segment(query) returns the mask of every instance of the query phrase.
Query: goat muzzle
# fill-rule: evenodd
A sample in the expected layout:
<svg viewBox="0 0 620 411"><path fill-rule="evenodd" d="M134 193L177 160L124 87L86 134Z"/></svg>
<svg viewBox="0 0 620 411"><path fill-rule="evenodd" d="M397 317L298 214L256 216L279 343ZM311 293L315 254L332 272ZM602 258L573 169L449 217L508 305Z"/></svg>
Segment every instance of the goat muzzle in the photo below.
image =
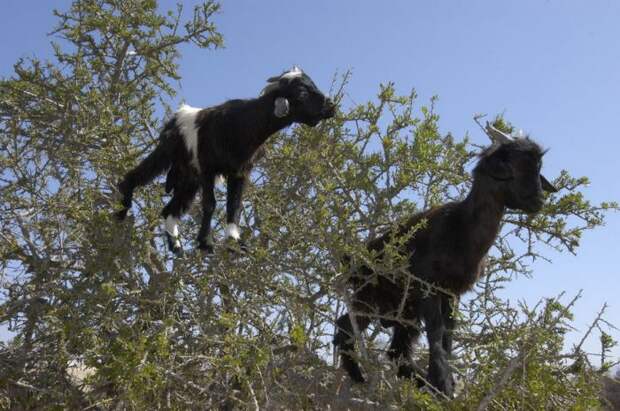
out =
<svg viewBox="0 0 620 411"><path fill-rule="evenodd" d="M334 116L336 110L336 106L331 99L327 98L325 101L323 109L323 114L324 118L330 118Z"/></svg>

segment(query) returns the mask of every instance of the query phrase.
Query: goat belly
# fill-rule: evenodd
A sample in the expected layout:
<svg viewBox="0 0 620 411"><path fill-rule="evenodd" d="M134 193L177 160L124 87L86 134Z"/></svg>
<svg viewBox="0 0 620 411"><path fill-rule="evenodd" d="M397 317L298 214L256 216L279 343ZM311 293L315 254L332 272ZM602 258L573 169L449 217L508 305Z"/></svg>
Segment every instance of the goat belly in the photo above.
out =
<svg viewBox="0 0 620 411"><path fill-rule="evenodd" d="M429 281L436 284L440 287L453 292L458 295L470 290L476 282L478 270L474 268L464 267L465 264L448 263L444 262L443 264L439 261L433 261L433 275L429 277Z"/></svg>
<svg viewBox="0 0 620 411"><path fill-rule="evenodd" d="M462 294L472 289L478 277L477 270L463 270L455 272L446 278L447 282L446 281L445 287L453 292L458 295Z"/></svg>

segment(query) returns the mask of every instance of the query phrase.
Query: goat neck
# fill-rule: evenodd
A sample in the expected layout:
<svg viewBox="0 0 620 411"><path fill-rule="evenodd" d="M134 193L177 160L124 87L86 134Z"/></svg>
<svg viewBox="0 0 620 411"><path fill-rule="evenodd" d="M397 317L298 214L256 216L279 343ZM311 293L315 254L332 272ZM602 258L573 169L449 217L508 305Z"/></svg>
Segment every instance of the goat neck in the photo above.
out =
<svg viewBox="0 0 620 411"><path fill-rule="evenodd" d="M255 110L254 112L256 117L252 122L252 125L254 129L252 145L258 148L273 134L292 124L293 120L290 114L282 118L276 117L274 113L274 102L276 98L276 93L268 93L268 94L261 96L254 100Z"/></svg>
<svg viewBox="0 0 620 411"><path fill-rule="evenodd" d="M486 254L493 243L499 231L501 221L505 211L505 207L501 197L490 189L485 187L484 184L475 179L471 190L466 199L462 201L461 206L468 222L467 231L468 242L470 245L471 257L477 259L482 259Z"/></svg>

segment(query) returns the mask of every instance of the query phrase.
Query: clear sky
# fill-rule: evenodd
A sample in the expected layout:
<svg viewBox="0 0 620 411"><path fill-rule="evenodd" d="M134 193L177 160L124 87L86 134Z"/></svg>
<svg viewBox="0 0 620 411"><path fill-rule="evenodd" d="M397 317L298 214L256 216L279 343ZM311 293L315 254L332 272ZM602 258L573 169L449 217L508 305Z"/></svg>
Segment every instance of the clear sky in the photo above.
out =
<svg viewBox="0 0 620 411"><path fill-rule="evenodd" d="M181 64L182 79L178 98L197 106L206 106L232 98L256 96L267 78L296 63L309 73L322 90L328 88L334 73L352 69L353 75L344 104L362 103L375 95L381 82L394 81L401 93L415 87L422 103L437 94L441 129L461 138L468 132L475 143L486 144L486 140L472 120L473 112L505 113L506 117L552 150L545 158L544 174L553 179L563 167L575 176L589 175L592 182L585 195L594 202L620 199L618 120L620 116L620 2L613 0L543 0L395 1L323 0L305 1L237 0L223 2L222 11L214 20L224 38L226 49L207 52L184 46ZM607 216L607 225L584 236L577 256L550 253L554 263L537 263L533 279L520 279L510 284L506 292L511 300L524 299L531 302L566 291L570 295L583 288L583 297L576 307L576 326L583 331L605 301L610 305L607 317L620 325L620 306L617 259L620 252L620 213ZM66 9L71 1L3 0L0 6L0 76L8 76L17 57L50 55L49 39L46 35L55 23L51 8ZM173 8L176 1L160 0L161 8ZM593 351L599 346L595 339L587 347ZM189 8L196 0L183 2ZM620 340L620 332L614 332L615 339Z"/></svg>

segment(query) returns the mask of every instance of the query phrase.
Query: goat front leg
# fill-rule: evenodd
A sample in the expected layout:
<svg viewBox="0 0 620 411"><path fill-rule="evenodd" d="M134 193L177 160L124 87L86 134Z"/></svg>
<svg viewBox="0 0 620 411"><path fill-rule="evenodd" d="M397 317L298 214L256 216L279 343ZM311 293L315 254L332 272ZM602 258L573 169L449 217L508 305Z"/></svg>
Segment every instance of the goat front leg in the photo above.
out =
<svg viewBox="0 0 620 411"><path fill-rule="evenodd" d="M435 294L428 297L422 304L429 348L428 380L436 389L451 397L453 393L453 381L443 340L446 330L442 313L442 304L441 297Z"/></svg>
<svg viewBox="0 0 620 411"><path fill-rule="evenodd" d="M211 221L213 213L215 209L216 202L214 192L215 179L216 175L211 173L203 175L202 188L202 220L197 239L198 244L198 248L210 254L214 252L213 245L213 240L211 234Z"/></svg>
<svg viewBox="0 0 620 411"><path fill-rule="evenodd" d="M225 231L225 238L231 238L238 242L242 250L246 248L241 239L239 227L240 214L241 210L243 193L246 183L246 176L229 175L227 179L227 202L226 213L227 223Z"/></svg>
<svg viewBox="0 0 620 411"><path fill-rule="evenodd" d="M443 347L447 354L449 359L452 353L453 339L453 333L456 325L456 321L455 316L456 315L455 308L458 300L457 299L447 295L441 295L442 305L442 313L445 329L442 343Z"/></svg>

